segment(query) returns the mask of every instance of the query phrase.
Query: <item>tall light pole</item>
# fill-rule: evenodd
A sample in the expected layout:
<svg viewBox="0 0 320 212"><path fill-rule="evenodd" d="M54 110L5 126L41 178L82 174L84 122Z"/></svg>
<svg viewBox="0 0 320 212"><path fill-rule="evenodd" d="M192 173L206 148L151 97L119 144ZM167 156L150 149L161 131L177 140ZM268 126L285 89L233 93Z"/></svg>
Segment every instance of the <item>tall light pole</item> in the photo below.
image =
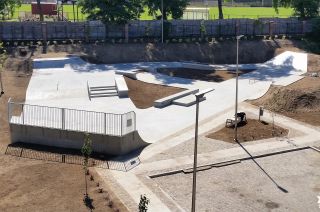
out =
<svg viewBox="0 0 320 212"><path fill-rule="evenodd" d="M234 139L236 143L238 141L237 134L237 124L238 118L237 120L238 116L237 118L238 110L238 84L239 68L239 40L244 36L242 35L238 35L240 36L236 36L237 43L236 56L236 90L235 107L235 122Z"/></svg>
<svg viewBox="0 0 320 212"><path fill-rule="evenodd" d="M204 96L206 94L213 91L215 89L210 88L199 92L195 94L196 100L196 114L195 133L195 138L194 155L193 174L193 178L192 197L192 207L191 212L195 212L196 194L196 181L197 163L197 152L198 134L198 128L199 110L199 103Z"/></svg>
<svg viewBox="0 0 320 212"><path fill-rule="evenodd" d="M161 23L162 28L161 33L162 33L161 38L163 39L161 39L163 44L164 40L164 18L163 9L164 5L163 4L163 0L161 0L161 14L162 12L161 21L162 25Z"/></svg>

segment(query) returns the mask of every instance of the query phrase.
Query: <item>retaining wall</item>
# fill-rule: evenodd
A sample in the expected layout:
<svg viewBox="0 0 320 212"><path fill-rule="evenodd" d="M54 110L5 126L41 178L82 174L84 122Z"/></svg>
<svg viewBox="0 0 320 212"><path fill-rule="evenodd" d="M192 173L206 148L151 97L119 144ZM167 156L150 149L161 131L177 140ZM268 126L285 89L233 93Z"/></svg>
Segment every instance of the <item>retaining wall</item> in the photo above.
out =
<svg viewBox="0 0 320 212"><path fill-rule="evenodd" d="M76 149L80 150L83 145L84 137L84 132L78 132L55 129L44 128L40 127L28 126L22 125L10 124L11 138L11 142L14 143L19 142L37 144L58 147ZM149 145L142 140L137 131L135 131L121 137L115 136L104 135L94 134L89 134L92 142L93 151L113 155L123 155L142 147Z"/></svg>

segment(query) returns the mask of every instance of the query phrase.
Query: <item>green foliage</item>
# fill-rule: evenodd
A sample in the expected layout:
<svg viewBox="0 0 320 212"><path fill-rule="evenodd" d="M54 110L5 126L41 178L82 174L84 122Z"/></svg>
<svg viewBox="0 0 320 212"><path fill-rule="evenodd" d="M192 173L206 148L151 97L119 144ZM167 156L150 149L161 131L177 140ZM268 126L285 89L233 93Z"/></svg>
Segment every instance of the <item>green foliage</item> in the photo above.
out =
<svg viewBox="0 0 320 212"><path fill-rule="evenodd" d="M319 14L319 6L320 0L273 0L273 5L277 12L279 6L290 7L294 8L295 15L296 15L302 18L308 18L317 17Z"/></svg>
<svg viewBox="0 0 320 212"><path fill-rule="evenodd" d="M139 212L147 212L148 208L148 203L149 205L150 201L146 196L147 195L141 195L140 197L139 208Z"/></svg>
<svg viewBox="0 0 320 212"><path fill-rule="evenodd" d="M22 2L22 0L0 0L0 15L4 17L5 14L10 14L12 16L14 13L14 11L16 7L20 7Z"/></svg>
<svg viewBox="0 0 320 212"><path fill-rule="evenodd" d="M82 8L82 13L89 14L87 19L96 20L100 20L105 23L111 22L120 24L125 23L130 20L135 20L139 19L140 15L143 11L143 0L102 0L79 0L79 4Z"/></svg>
<svg viewBox="0 0 320 212"><path fill-rule="evenodd" d="M207 36L207 33L205 23L203 19L200 24L200 31L201 37L204 37L206 34Z"/></svg>
<svg viewBox="0 0 320 212"><path fill-rule="evenodd" d="M90 135L87 133L85 134L84 143L81 149L81 152L84 158L84 168L87 169L88 165L88 161L90 156L92 153L92 142L90 138Z"/></svg>
<svg viewBox="0 0 320 212"><path fill-rule="evenodd" d="M171 15L173 19L178 19L182 17L185 9L188 5L190 0L163 0L163 16L164 20L167 20L169 16L170 15ZM149 15L151 15L157 17L157 19L161 19L161 14L160 16L158 12L160 11L160 15L162 11L161 4L161 0L144 0L146 6L148 7L149 11Z"/></svg>

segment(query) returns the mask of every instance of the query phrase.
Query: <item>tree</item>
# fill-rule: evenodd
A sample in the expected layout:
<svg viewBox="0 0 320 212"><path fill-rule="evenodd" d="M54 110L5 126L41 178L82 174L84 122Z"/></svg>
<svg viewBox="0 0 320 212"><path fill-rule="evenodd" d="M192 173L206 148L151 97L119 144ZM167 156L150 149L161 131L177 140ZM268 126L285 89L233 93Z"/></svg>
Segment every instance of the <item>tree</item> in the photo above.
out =
<svg viewBox="0 0 320 212"><path fill-rule="evenodd" d="M139 212L147 212L148 208L148 203L149 205L150 201L146 196L147 195L141 195L140 197L139 208Z"/></svg>
<svg viewBox="0 0 320 212"><path fill-rule="evenodd" d="M0 14L3 18L4 20L5 15L8 13L12 16L16 7L21 6L21 4L22 0L0 0L1 4L0 2Z"/></svg>
<svg viewBox="0 0 320 212"><path fill-rule="evenodd" d="M182 17L185 9L189 4L189 1L191 0L163 0L163 16L164 20L167 20L169 15L171 15L173 19L178 19ZM161 4L161 0L145 0L145 5L148 7L149 11L149 15L155 16L158 18L156 19L161 19L161 15L160 16L158 12L160 11L160 14L162 11Z"/></svg>
<svg viewBox="0 0 320 212"><path fill-rule="evenodd" d="M222 3L223 0L218 0L218 5L219 15L219 19L223 19L224 17L223 16Z"/></svg>
<svg viewBox="0 0 320 212"><path fill-rule="evenodd" d="M125 23L130 20L137 20L140 16L143 11L143 0L87 0L79 0L79 4L82 8L82 13L86 13L89 14L88 19L95 20L100 20L105 23Z"/></svg>
<svg viewBox="0 0 320 212"><path fill-rule="evenodd" d="M92 152L92 142L88 133L85 133L84 143L81 149L82 154L84 158L83 157L84 161L83 165L85 176L85 185L86 189L85 198L88 198L87 183L87 178L88 166L89 158Z"/></svg>
<svg viewBox="0 0 320 212"><path fill-rule="evenodd" d="M319 14L319 6L320 0L273 0L273 5L277 12L278 12L278 7L282 6L285 7L290 7L294 8L295 14L296 15L304 19L305 18L310 18L317 17Z"/></svg>
<svg viewBox="0 0 320 212"><path fill-rule="evenodd" d="M40 21L44 21L44 18L42 10L41 1L42 0L37 0L37 4L38 10L40 17Z"/></svg>

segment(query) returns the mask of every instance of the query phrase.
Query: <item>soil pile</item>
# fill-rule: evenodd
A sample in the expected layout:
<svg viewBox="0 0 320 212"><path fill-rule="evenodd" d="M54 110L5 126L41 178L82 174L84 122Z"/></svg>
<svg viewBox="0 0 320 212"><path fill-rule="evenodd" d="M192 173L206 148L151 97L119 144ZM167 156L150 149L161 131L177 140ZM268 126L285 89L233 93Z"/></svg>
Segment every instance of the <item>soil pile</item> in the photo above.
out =
<svg viewBox="0 0 320 212"><path fill-rule="evenodd" d="M279 88L281 89L276 89L274 93L268 98L266 100L263 105L268 109L277 112L299 112L320 111L320 89L313 91L307 91L287 89L283 89Z"/></svg>
<svg viewBox="0 0 320 212"><path fill-rule="evenodd" d="M245 142L266 139L279 136L285 136L288 134L288 130L280 127L271 123L266 122L253 119L247 119L247 123L239 124L238 127L238 140L240 143ZM226 142L235 143L234 138L234 128L229 128L225 127L220 130L216 132L208 134L206 137L213 139L225 141Z"/></svg>

